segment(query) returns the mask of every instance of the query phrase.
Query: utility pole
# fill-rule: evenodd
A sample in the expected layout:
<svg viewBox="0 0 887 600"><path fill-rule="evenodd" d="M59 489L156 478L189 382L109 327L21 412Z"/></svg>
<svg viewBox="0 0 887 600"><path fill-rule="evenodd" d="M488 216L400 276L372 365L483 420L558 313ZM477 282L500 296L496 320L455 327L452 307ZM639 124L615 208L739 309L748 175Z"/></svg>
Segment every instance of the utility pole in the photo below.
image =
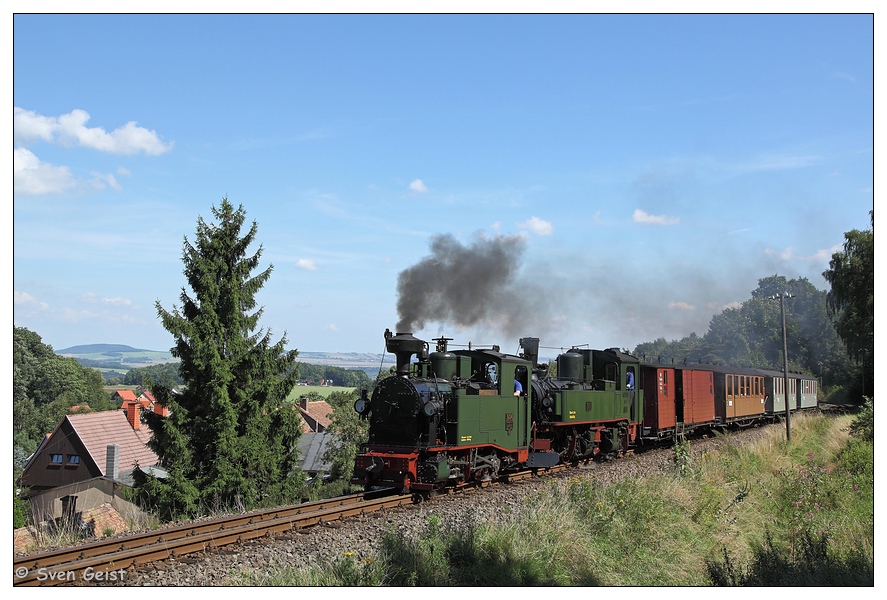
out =
<svg viewBox="0 0 887 600"><path fill-rule="evenodd" d="M788 392L788 371L787 348L785 312L785 298L790 298L794 296L784 292L770 297L770 299L779 299L781 308L784 367L783 373L784 377L784 393L785 409L786 431L786 440L790 443L790 410Z"/></svg>

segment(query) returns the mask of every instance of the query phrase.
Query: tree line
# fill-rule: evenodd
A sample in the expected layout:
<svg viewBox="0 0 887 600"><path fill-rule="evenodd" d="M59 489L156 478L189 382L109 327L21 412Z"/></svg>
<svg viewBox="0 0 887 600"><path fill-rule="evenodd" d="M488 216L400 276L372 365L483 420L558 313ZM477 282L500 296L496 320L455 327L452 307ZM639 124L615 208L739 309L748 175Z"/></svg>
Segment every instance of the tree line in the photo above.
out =
<svg viewBox="0 0 887 600"><path fill-rule="evenodd" d="M663 338L639 344L633 353L647 361L683 364L698 363L721 364L782 370L784 366L781 307L775 296L789 294L785 301L786 340L789 370L819 377L826 394L836 400L860 401L867 396L873 396L874 374L873 364L874 350L874 215L870 211L872 230L846 232L843 250L834 254L823 276L832 288L828 292L817 290L806 278L790 279L777 275L761 278L750 298L737 307L727 309L712 318L707 332L702 337L694 333L679 340L667 341Z"/></svg>

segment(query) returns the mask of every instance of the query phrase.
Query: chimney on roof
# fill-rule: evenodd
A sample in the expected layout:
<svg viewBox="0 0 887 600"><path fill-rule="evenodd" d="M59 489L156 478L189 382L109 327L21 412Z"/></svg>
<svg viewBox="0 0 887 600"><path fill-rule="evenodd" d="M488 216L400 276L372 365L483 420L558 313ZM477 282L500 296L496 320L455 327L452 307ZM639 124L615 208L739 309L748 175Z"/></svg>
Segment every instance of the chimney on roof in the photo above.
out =
<svg viewBox="0 0 887 600"><path fill-rule="evenodd" d="M165 417L169 417L169 409L164 405L160 403L155 401L153 405L153 412L158 415Z"/></svg>
<svg viewBox="0 0 887 600"><path fill-rule="evenodd" d="M141 404L137 401L132 400L124 402L124 411L128 421L134 430L139 430L140 426L140 410Z"/></svg>
<svg viewBox="0 0 887 600"><path fill-rule="evenodd" d="M308 408L308 397L306 396L301 396L299 402L300 407L307 412Z"/></svg>
<svg viewBox="0 0 887 600"><path fill-rule="evenodd" d="M119 445L113 444L106 445L106 461L105 476L110 478L116 480L118 475L119 457Z"/></svg>

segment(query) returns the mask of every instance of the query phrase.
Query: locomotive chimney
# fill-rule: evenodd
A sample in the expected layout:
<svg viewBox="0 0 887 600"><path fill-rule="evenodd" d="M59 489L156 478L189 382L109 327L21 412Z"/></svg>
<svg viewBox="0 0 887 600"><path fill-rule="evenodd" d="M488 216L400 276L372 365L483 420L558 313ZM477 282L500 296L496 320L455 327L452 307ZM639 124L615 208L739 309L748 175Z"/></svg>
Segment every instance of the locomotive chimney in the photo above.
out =
<svg viewBox="0 0 887 600"><path fill-rule="evenodd" d="M539 338L531 337L519 339L520 345L524 349L522 356L530 361L533 367L536 367L538 360Z"/></svg>
<svg viewBox="0 0 887 600"><path fill-rule="evenodd" d="M428 358L427 342L414 337L412 333L404 332L393 335L387 328L385 334L387 351L395 355L396 359L396 367L397 375L405 377L409 375L409 370L410 360L413 354L417 354L420 360L424 360Z"/></svg>

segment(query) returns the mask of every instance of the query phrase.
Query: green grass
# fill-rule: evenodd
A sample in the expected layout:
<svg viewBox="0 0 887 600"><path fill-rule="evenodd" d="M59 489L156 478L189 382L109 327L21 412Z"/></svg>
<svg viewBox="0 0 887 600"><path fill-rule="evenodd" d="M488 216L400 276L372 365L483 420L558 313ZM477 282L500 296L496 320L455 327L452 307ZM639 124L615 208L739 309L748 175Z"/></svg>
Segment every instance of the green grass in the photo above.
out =
<svg viewBox="0 0 887 600"><path fill-rule="evenodd" d="M873 444L848 435L852 418L800 415L792 420L792 443L786 444L784 427L770 427L761 441L747 445L723 435L716 449L694 458L683 443L676 446L674 471L602 485L589 475L551 482L527 501L526 516L497 527L468 515L457 525L430 517L419 539L404 538L395 527L383 533L383 548L377 555L364 557L346 554L320 569L285 568L268 575L244 571L233 576L239 585L352 586L703 586L719 585L766 586L872 586L874 582L874 491Z"/></svg>
<svg viewBox="0 0 887 600"><path fill-rule="evenodd" d="M354 387L331 386L296 386L293 390L287 397L287 400L291 402L297 402L301 396L308 395L310 392L314 392L326 398L335 392L350 392L354 390Z"/></svg>

